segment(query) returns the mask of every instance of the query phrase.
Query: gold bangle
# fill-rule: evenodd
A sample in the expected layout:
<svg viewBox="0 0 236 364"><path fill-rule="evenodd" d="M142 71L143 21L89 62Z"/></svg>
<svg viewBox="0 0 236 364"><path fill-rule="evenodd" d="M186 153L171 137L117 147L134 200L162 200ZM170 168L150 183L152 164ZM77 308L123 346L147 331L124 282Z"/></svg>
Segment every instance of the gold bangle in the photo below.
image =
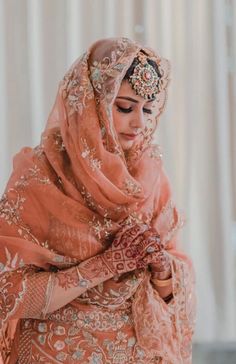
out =
<svg viewBox="0 0 236 364"><path fill-rule="evenodd" d="M152 279L152 281L154 284L155 285L159 287L163 287L168 286L172 283L172 277L166 280L164 280Z"/></svg>
<svg viewBox="0 0 236 364"><path fill-rule="evenodd" d="M155 271L152 271L152 276L154 279L165 280L170 278L171 276L171 271L163 271L159 272Z"/></svg>

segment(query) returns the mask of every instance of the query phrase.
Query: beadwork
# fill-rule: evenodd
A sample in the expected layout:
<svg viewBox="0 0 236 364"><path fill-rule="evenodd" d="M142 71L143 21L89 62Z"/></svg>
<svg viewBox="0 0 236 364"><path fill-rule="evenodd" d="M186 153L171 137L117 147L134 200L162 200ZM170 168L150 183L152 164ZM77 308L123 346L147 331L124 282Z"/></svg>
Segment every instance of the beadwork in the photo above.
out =
<svg viewBox="0 0 236 364"><path fill-rule="evenodd" d="M145 54L140 52L137 57L139 63L135 66L133 74L128 78L129 83L136 93L136 94L141 96L145 99L150 99L154 98L156 94L160 92L160 81L161 77L158 76L154 68L148 63L147 58L148 58Z"/></svg>

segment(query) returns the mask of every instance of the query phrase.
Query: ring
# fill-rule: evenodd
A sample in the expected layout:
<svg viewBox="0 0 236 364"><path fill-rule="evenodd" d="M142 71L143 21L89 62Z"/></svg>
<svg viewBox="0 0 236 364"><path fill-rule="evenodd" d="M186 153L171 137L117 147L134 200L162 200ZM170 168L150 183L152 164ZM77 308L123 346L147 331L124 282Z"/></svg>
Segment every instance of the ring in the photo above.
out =
<svg viewBox="0 0 236 364"><path fill-rule="evenodd" d="M152 253L156 250L155 249L153 246L149 246L149 248L148 246L146 250L147 252L148 253Z"/></svg>

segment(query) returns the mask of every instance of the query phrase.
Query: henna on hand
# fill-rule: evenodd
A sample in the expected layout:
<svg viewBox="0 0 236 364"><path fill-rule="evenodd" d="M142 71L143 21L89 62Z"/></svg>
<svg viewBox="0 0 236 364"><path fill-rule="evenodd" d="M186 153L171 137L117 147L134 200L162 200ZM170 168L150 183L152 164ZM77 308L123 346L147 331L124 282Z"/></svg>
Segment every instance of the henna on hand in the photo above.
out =
<svg viewBox="0 0 236 364"><path fill-rule="evenodd" d="M130 228L126 226L121 229L117 234L110 247L103 253L102 258L110 271L113 275L125 273L136 269L143 268L148 265L141 261L146 255L160 250L160 242L159 237L157 233L154 229L150 229L146 224L137 224Z"/></svg>
<svg viewBox="0 0 236 364"><path fill-rule="evenodd" d="M72 287L74 287L78 286L79 280L78 274L76 270L76 267L73 267L73 268L65 270L58 271L55 275L55 281L58 286L65 289L66 290Z"/></svg>
<svg viewBox="0 0 236 364"><path fill-rule="evenodd" d="M79 272L83 278L83 279L87 279L89 281L96 279L102 279L102 281L107 280L113 276L102 258L102 253L101 255L97 255L86 260L79 264L78 268Z"/></svg>
<svg viewBox="0 0 236 364"><path fill-rule="evenodd" d="M143 259L143 263L149 264L151 268L153 278L162 279L167 279L171 274L171 269L170 258L166 252L164 251L166 250L161 250L161 251L151 254Z"/></svg>
<svg viewBox="0 0 236 364"><path fill-rule="evenodd" d="M169 270L170 266L170 259L168 255L166 254L164 250L162 250L153 256L153 263L151 264L151 268L153 272L161 272Z"/></svg>

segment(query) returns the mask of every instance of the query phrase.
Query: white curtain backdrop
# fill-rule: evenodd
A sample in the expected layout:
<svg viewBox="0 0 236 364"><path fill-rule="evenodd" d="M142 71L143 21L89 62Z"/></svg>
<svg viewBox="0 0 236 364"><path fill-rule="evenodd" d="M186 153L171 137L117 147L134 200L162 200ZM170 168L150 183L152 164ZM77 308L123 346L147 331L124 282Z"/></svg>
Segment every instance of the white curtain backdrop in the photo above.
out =
<svg viewBox="0 0 236 364"><path fill-rule="evenodd" d="M3 192L12 167L12 156L25 145L33 146L39 143L40 136L56 94L58 83L72 62L96 39L114 36L128 36L154 48L162 55L170 59L172 66L172 79L166 111L160 122L156 139L162 147L167 171L171 181L175 199L179 208L186 213L187 223L182 233L183 248L193 259L196 271L198 300L198 314L195 341L236 341L236 223L236 75L236 1L232 0L13 0L0 0L0 191Z"/></svg>

